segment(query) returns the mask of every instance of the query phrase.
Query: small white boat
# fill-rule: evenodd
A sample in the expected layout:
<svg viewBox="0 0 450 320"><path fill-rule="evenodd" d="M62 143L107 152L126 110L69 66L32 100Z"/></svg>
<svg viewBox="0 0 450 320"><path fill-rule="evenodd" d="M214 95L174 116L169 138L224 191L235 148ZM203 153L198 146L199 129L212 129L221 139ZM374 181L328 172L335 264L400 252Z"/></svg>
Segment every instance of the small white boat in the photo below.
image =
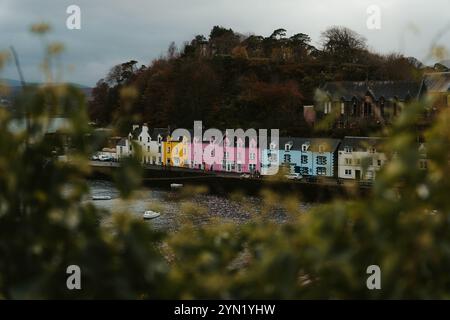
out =
<svg viewBox="0 0 450 320"><path fill-rule="evenodd" d="M112 199L111 196L92 196L92 200L110 200Z"/></svg>
<svg viewBox="0 0 450 320"><path fill-rule="evenodd" d="M147 220L148 219L152 219L156 218L160 216L160 213L149 210L148 210L144 212L143 217L143 218Z"/></svg>
<svg viewBox="0 0 450 320"><path fill-rule="evenodd" d="M183 184L172 183L171 185L170 185L172 189L176 189L184 187L183 186Z"/></svg>

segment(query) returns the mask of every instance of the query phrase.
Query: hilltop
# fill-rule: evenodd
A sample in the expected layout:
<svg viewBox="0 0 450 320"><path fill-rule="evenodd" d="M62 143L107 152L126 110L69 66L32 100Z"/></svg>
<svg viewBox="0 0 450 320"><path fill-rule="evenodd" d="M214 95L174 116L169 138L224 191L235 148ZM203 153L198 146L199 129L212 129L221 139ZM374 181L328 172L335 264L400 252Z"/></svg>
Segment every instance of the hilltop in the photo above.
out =
<svg viewBox="0 0 450 320"><path fill-rule="evenodd" d="M239 34L231 29L215 26L207 37L200 35L189 41L179 50L172 42L165 56L155 60L149 65L139 66L134 59L112 67L110 72L98 82L93 91L89 110L91 119L100 125L121 124L123 111L119 98L120 88L133 85L139 93L132 109L125 111L153 127L192 127L193 120L202 120L207 127L280 128L282 134L309 136L312 130L303 119L303 105L314 104L315 90L327 81L406 80L420 81L424 67L417 59L394 53L386 55L371 52L365 39L355 32L344 27L331 27L323 32L320 47L314 47L308 34L298 33L288 37L285 29L278 29L268 36Z"/></svg>

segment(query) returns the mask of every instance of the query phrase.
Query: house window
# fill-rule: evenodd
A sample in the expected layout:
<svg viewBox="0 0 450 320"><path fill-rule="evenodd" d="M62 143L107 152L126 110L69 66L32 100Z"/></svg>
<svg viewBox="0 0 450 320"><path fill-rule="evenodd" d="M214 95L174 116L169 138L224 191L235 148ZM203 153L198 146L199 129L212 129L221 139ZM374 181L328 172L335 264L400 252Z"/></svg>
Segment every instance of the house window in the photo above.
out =
<svg viewBox="0 0 450 320"><path fill-rule="evenodd" d="M361 159L357 158L359 159L355 159L355 163L356 165L360 165L361 163Z"/></svg>
<svg viewBox="0 0 450 320"><path fill-rule="evenodd" d="M373 180L374 178L374 172L372 170L368 170L366 174L366 179L369 180Z"/></svg>
<svg viewBox="0 0 450 320"><path fill-rule="evenodd" d="M151 147L147 146L147 152L150 152L150 148Z"/></svg>
<svg viewBox="0 0 450 320"><path fill-rule="evenodd" d="M255 153L250 153L250 160L255 160Z"/></svg>
<svg viewBox="0 0 450 320"><path fill-rule="evenodd" d="M382 166L382 160L377 160L377 162L378 166Z"/></svg>
<svg viewBox="0 0 450 320"><path fill-rule="evenodd" d="M309 145L307 144L303 144L302 146L302 150L303 152L307 152L308 150Z"/></svg>
<svg viewBox="0 0 450 320"><path fill-rule="evenodd" d="M322 176L326 175L326 168L324 167L317 167L316 169L316 173L318 176Z"/></svg>
<svg viewBox="0 0 450 320"><path fill-rule="evenodd" d="M352 159L350 158L345 158L345 164L347 165L351 165L352 163Z"/></svg>
<svg viewBox="0 0 450 320"><path fill-rule="evenodd" d="M250 172L254 172L256 169L256 164L249 164L249 170Z"/></svg>
<svg viewBox="0 0 450 320"><path fill-rule="evenodd" d="M368 152L372 153L376 153L376 149L374 148L372 148L368 150L370 151Z"/></svg>
<svg viewBox="0 0 450 320"><path fill-rule="evenodd" d="M149 136L147 140L148 140L149 143L150 141L150 137Z"/></svg>
<svg viewBox="0 0 450 320"><path fill-rule="evenodd" d="M276 153L271 153L273 154L269 154L268 157L268 158L270 162L277 162L278 160L278 154Z"/></svg>
<svg viewBox="0 0 450 320"><path fill-rule="evenodd" d="M225 152L224 154L224 158L227 159L229 158L229 152Z"/></svg>
<svg viewBox="0 0 450 320"><path fill-rule="evenodd" d="M141 143L142 141L142 137L140 135L139 140Z"/></svg>
<svg viewBox="0 0 450 320"><path fill-rule="evenodd" d="M341 102L341 115L344 115L345 113L345 103L343 102Z"/></svg>
<svg viewBox="0 0 450 320"><path fill-rule="evenodd" d="M284 162L286 163L290 163L291 161L291 155L287 154L285 154L284 157Z"/></svg>
<svg viewBox="0 0 450 320"><path fill-rule="evenodd" d="M161 146L158 146L158 153L161 153Z"/></svg>
<svg viewBox="0 0 450 320"><path fill-rule="evenodd" d="M300 170L300 174L303 175L309 175L309 168L307 167L301 167Z"/></svg>
<svg viewBox="0 0 450 320"><path fill-rule="evenodd" d="M419 168L425 170L428 168L427 161L428 160L422 159L420 160L419 161Z"/></svg>
<svg viewBox="0 0 450 320"><path fill-rule="evenodd" d="M352 151L352 147L348 146L345 146L344 148L344 152L347 153L351 153Z"/></svg>
<svg viewBox="0 0 450 320"><path fill-rule="evenodd" d="M275 143L271 143L270 148L271 150L275 150L276 148L276 144Z"/></svg>
<svg viewBox="0 0 450 320"><path fill-rule="evenodd" d="M327 163L327 158L324 156L318 156L316 159L316 164L319 165L326 165Z"/></svg>
<svg viewBox="0 0 450 320"><path fill-rule="evenodd" d="M213 157L215 156L215 149L211 150L211 154L210 152L212 158Z"/></svg>
<svg viewBox="0 0 450 320"><path fill-rule="evenodd" d="M324 113L327 114L331 113L331 102L326 102L325 104Z"/></svg>
<svg viewBox="0 0 450 320"><path fill-rule="evenodd" d="M347 176L352 174L352 170L346 169L345 171L345 175L347 175Z"/></svg>
<svg viewBox="0 0 450 320"><path fill-rule="evenodd" d="M307 164L308 162L308 156L306 155L302 155L301 158L301 164Z"/></svg>
<svg viewBox="0 0 450 320"><path fill-rule="evenodd" d="M323 153L324 151L324 146L323 145L319 145L319 149L318 147L319 151L319 153Z"/></svg>
<svg viewBox="0 0 450 320"><path fill-rule="evenodd" d="M291 145L290 144L286 144L285 147L285 151L290 151L291 147Z"/></svg>
<svg viewBox="0 0 450 320"><path fill-rule="evenodd" d="M367 116L371 116L372 112L372 108L371 103L365 102L363 106L363 115L367 117Z"/></svg>

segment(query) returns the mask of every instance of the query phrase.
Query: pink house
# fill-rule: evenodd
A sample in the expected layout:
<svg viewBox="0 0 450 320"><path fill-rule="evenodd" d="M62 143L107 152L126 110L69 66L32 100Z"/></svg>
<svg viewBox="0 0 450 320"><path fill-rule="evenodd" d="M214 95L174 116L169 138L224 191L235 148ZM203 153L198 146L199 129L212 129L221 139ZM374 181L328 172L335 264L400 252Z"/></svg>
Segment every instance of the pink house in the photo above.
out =
<svg viewBox="0 0 450 320"><path fill-rule="evenodd" d="M250 173L260 172L260 154L258 144L255 138L246 139L236 138L234 144L225 136L222 146L214 141L203 141L201 142L194 140L191 146L191 160L192 168L199 169L223 172Z"/></svg>

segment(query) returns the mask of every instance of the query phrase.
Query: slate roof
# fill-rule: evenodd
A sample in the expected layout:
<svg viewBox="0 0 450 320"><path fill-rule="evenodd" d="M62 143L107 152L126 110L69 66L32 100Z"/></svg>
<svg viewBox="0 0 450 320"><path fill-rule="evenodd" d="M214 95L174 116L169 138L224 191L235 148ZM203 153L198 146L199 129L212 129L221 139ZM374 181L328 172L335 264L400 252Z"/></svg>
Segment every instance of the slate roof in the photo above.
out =
<svg viewBox="0 0 450 320"><path fill-rule="evenodd" d="M123 139L120 139L117 145L120 146L126 146L127 141L126 140L128 139L124 138L121 138Z"/></svg>
<svg viewBox="0 0 450 320"><path fill-rule="evenodd" d="M150 135L152 140L156 140L158 139L158 135L161 135L164 141L169 134L169 129L167 128L155 128L151 131Z"/></svg>
<svg viewBox="0 0 450 320"><path fill-rule="evenodd" d="M369 93L376 101L383 97L386 100L390 100L396 98L402 101L408 98L416 97L419 91L420 83L413 81L367 81L340 81L336 82L327 82L321 89L326 93L335 101L343 99L350 102L353 98L362 99Z"/></svg>
<svg viewBox="0 0 450 320"><path fill-rule="evenodd" d="M339 139L321 138L309 138L287 137L281 137L279 143L279 148L283 150L287 143L293 144L291 150L296 150L301 151L304 144L309 144L310 146L307 151L319 152L319 147L322 146L322 152L335 152L339 145L340 141Z"/></svg>
<svg viewBox="0 0 450 320"><path fill-rule="evenodd" d="M140 124L138 127L133 130L132 129L131 135L133 140L137 140L142 131L142 127Z"/></svg>
<svg viewBox="0 0 450 320"><path fill-rule="evenodd" d="M429 73L424 75L421 90L421 95L425 92L434 93L441 93L450 92L450 72L438 72L434 73Z"/></svg>
<svg viewBox="0 0 450 320"><path fill-rule="evenodd" d="M346 136L342 141L339 148L339 151L343 151L346 147L352 147L353 152L354 151L367 151L368 148L372 148L373 147L377 149L377 151L381 148L384 140L384 138L378 137L362 137Z"/></svg>

